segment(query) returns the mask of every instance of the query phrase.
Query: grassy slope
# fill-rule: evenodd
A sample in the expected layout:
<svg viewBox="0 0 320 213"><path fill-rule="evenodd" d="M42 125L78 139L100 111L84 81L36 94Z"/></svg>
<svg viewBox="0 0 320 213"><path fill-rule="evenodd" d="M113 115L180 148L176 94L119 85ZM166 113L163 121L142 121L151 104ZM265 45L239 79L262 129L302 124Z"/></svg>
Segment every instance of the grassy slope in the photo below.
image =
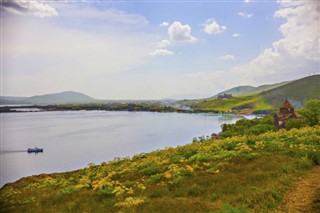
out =
<svg viewBox="0 0 320 213"><path fill-rule="evenodd" d="M252 111L261 110L273 110L278 109L283 102L286 98L290 99L293 103L301 106L306 99L313 98L320 98L320 75L316 75L304 78L294 81L273 89L263 92L259 94L252 95L239 97L233 99L225 100L211 99L213 100L202 100L195 103L197 101L193 101L192 108L197 109L219 111L230 111L234 107L249 104L253 105Z"/></svg>
<svg viewBox="0 0 320 213"><path fill-rule="evenodd" d="M87 168L78 171L56 174L34 176L21 179L15 183L5 185L0 192L0 202L1 212L126 212L211 212L220 211L224 212L236 209L240 211L269 212L277 208L281 201L284 194L298 177L311 168L314 163L320 163L320 126L315 126L298 130L271 132L256 136L245 136L199 142L175 148L171 148L146 154L137 155L130 159L120 159L97 166L92 165Z"/></svg>
<svg viewBox="0 0 320 213"><path fill-rule="evenodd" d="M253 106L252 111L261 110L269 110L273 109L271 105L267 104L263 96L259 95L251 95L249 96L244 96L226 100L221 100L217 99L209 101L206 101L195 104L192 105L192 108L196 110L204 110L211 111L209 110L224 111L229 111L234 107L241 106L247 104L252 104Z"/></svg>
<svg viewBox="0 0 320 213"><path fill-rule="evenodd" d="M293 101L303 101L310 98L320 98L320 75L316 75L304 78L303 78L287 84L283 86L261 93L261 95L265 98L266 102L275 107L279 107L283 101L283 99L287 98Z"/></svg>
<svg viewBox="0 0 320 213"><path fill-rule="evenodd" d="M282 86L290 82L282 82L280 83L273 84L267 85L263 85L258 87L248 86L243 86L235 87L231 89L221 92L222 93L234 94L232 95L236 97L243 96L245 96L259 93ZM214 98L218 96L219 95L216 95L211 98ZM211 99L210 97L209 99Z"/></svg>

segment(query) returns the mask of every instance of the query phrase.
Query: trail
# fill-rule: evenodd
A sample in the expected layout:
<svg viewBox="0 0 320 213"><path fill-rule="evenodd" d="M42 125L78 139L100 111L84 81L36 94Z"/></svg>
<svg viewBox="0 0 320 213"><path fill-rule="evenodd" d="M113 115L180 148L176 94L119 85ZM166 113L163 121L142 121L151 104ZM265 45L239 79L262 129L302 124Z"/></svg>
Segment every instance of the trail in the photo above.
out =
<svg viewBox="0 0 320 213"><path fill-rule="evenodd" d="M298 212L311 213L318 212L320 213L320 166L315 166L314 168L301 177L299 179L287 193L284 197L283 201L279 208L276 212L278 213L283 212L287 212L291 213Z"/></svg>

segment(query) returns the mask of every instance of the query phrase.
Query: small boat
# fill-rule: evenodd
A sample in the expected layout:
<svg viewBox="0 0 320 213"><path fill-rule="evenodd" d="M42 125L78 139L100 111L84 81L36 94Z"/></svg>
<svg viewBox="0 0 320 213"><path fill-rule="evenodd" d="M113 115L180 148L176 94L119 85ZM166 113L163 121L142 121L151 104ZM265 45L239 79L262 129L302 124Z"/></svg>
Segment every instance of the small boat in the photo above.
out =
<svg viewBox="0 0 320 213"><path fill-rule="evenodd" d="M34 153L43 152L43 148L39 148L35 147L36 148L28 148L27 152L30 153Z"/></svg>

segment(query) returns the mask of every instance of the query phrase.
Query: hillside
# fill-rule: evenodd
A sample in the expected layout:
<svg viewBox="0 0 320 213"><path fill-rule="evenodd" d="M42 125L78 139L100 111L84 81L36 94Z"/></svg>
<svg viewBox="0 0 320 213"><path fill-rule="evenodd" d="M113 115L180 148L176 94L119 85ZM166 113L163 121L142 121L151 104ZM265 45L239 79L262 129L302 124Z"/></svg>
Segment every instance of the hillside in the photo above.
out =
<svg viewBox="0 0 320 213"><path fill-rule="evenodd" d="M188 102L180 102L183 104L189 105L196 111L231 111L243 113L262 112L264 111L277 110L286 98L290 100L296 108L301 108L306 100L312 98L320 98L320 75L315 75L304 78L296 80L286 84L282 83L276 84L279 85L284 84L284 85L262 92L258 94L237 97L232 99L224 100L215 99L201 100L195 100ZM260 88L265 88L265 86L261 86Z"/></svg>
<svg viewBox="0 0 320 213"><path fill-rule="evenodd" d="M256 87L250 86L240 86L232 88L228 90L226 90L208 99L219 97L218 96L219 94L224 93L231 94L236 97L243 96L245 96L259 93L282 86L289 83L288 81L284 82L274 84L264 85Z"/></svg>
<svg viewBox="0 0 320 213"><path fill-rule="evenodd" d="M162 212L271 212L277 209L281 203L284 195L298 179L302 175L316 164L320 164L320 126L274 132L269 132L259 135L251 135L239 136L217 140L211 139L186 145L145 154L139 154L131 158L117 159L108 163L103 163L99 166L91 165L84 169L70 172L51 174L45 174L23 178L15 183L7 184L0 189L0 212Z"/></svg>
<svg viewBox="0 0 320 213"><path fill-rule="evenodd" d="M289 99L296 107L301 107L306 99L315 98L320 98L320 75L314 75L297 80L276 88L263 92L261 94L264 98L268 104L272 105L274 107L279 107L285 98Z"/></svg>
<svg viewBox="0 0 320 213"><path fill-rule="evenodd" d="M65 91L65 92L49 94L44 95L40 95L29 97L10 97L2 96L1 99L1 104L73 104L88 103L92 103L97 102L99 101L89 96L82 93L71 91Z"/></svg>

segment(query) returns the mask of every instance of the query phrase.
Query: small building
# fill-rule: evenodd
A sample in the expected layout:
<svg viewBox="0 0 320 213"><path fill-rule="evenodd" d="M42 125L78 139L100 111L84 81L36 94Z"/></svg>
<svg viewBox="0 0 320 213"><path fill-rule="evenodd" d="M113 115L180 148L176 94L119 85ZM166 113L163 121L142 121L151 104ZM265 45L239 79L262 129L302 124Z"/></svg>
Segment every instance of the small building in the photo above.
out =
<svg viewBox="0 0 320 213"><path fill-rule="evenodd" d="M217 98L218 99L220 99L225 100L233 98L232 94L222 93L224 94L219 94Z"/></svg>
<svg viewBox="0 0 320 213"><path fill-rule="evenodd" d="M290 102L290 101L286 99L280 108L280 111L276 113L275 112L274 118L274 122L275 126L279 129L284 128L286 123L289 119L295 118L299 118L301 116L296 112L294 111L294 107Z"/></svg>

